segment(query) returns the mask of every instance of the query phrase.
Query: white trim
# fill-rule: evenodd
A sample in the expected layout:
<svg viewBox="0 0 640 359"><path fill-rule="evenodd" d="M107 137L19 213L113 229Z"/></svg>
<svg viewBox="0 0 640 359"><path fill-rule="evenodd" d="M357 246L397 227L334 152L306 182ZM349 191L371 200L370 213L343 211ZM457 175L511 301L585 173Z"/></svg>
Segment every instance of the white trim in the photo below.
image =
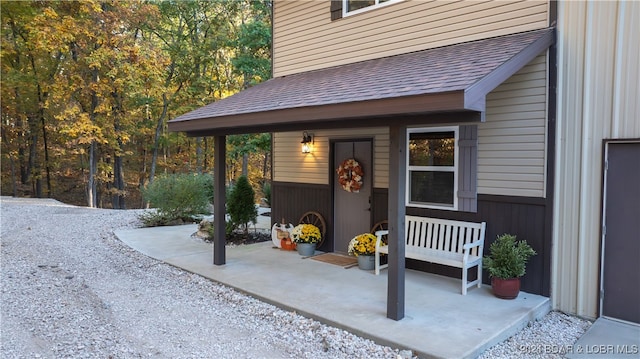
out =
<svg viewBox="0 0 640 359"><path fill-rule="evenodd" d="M342 0L342 18L358 14L383 7L391 4L400 2L405 0L389 0L380 4L379 0L374 0L377 2L373 5L370 5L357 10L351 11L347 11L348 5L348 0Z"/></svg>
<svg viewBox="0 0 640 359"><path fill-rule="evenodd" d="M407 167L405 199L405 206L410 207L436 209L458 211L458 197L457 195L459 187L458 180L459 168L459 126L448 126L446 127L431 127L409 128L406 132L406 142L408 147L410 142L410 135L413 133L438 132L454 132L454 139L455 143L454 148L454 166L410 166L409 162L410 150L407 148L406 152L406 159ZM411 177L409 173L413 170L432 171L453 172L454 176L453 201L453 205L413 203L410 200L411 189L410 184Z"/></svg>

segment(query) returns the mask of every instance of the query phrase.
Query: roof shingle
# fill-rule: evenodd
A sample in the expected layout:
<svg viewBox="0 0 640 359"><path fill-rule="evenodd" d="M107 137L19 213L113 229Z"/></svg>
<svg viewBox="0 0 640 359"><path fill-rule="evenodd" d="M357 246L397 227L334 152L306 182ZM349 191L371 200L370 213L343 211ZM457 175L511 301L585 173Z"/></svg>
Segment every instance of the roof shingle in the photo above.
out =
<svg viewBox="0 0 640 359"><path fill-rule="evenodd" d="M500 83L483 83L483 79L488 79L512 60L534 44L538 44L530 60L553 43L553 28L533 31L491 38L388 57L370 60L274 78L231 96L182 115L170 122L170 129L192 131L228 127L230 122L224 121L218 123L215 119L241 116L255 119L254 126L260 123L260 115L266 112L297 109L318 109L325 106L408 97L458 92L464 96L465 106L457 110L479 110L470 106L479 101ZM516 69L506 69L507 73L499 77L501 82L518 70L523 64ZM183 127L180 123L204 119L196 126ZM473 94L473 88L480 89L478 94ZM243 126L236 120L234 126ZM264 126L270 121L265 119Z"/></svg>

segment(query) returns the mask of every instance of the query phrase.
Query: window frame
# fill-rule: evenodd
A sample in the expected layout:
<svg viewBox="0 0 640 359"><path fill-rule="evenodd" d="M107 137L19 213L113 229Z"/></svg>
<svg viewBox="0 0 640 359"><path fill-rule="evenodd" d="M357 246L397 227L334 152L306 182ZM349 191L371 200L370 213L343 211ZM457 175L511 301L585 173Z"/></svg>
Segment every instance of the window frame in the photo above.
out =
<svg viewBox="0 0 640 359"><path fill-rule="evenodd" d="M348 11L348 4L349 0L342 0L342 17L344 18L350 16L355 15L376 9L392 4L400 2L405 0L388 0L380 4L380 0L375 0L376 4L368 6L352 11Z"/></svg>
<svg viewBox="0 0 640 359"><path fill-rule="evenodd" d="M406 182L405 205L408 207L458 211L458 199L460 163L459 160L459 143L460 139L459 126L447 126L443 127L431 127L407 128L406 141L407 146L406 153ZM454 132L454 166L410 166L410 136L414 133L429 133L432 132ZM453 183L453 204L451 205L421 203L411 202L411 172L428 172L453 172L454 176Z"/></svg>

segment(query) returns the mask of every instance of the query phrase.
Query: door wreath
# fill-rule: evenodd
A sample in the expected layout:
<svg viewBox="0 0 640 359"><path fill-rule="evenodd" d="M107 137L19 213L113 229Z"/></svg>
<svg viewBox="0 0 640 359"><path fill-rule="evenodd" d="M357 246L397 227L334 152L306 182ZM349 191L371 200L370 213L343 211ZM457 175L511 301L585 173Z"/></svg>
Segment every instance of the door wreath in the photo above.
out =
<svg viewBox="0 0 640 359"><path fill-rule="evenodd" d="M348 192L358 193L363 183L363 179L364 173L359 163L355 159L351 158L343 161L337 170L338 177L338 181L343 189Z"/></svg>

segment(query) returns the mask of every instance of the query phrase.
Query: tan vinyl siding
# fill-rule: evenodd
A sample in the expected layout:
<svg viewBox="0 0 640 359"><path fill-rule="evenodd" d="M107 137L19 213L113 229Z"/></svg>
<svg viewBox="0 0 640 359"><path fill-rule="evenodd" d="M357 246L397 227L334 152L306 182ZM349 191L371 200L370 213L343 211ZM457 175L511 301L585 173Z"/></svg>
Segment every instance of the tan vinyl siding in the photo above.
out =
<svg viewBox="0 0 640 359"><path fill-rule="evenodd" d="M546 131L546 116L547 96L546 92L547 74L547 66L546 55L541 55L506 81L487 96L486 122L479 125L478 136L478 193L483 194L507 195L533 197L545 197Z"/></svg>
<svg viewBox="0 0 640 359"><path fill-rule="evenodd" d="M333 170L329 168L330 158L330 140L345 139L373 139L373 155L374 187L388 188L388 177L389 157L388 153L389 137L387 128L369 128L363 129L319 130L309 132L314 134L314 148L311 154L301 154L301 146L302 132L292 132L274 133L273 140L273 181L292 182L314 184L329 184L329 177Z"/></svg>
<svg viewBox="0 0 640 359"><path fill-rule="evenodd" d="M640 89L638 80L640 76L638 36L640 32L640 2L631 1L609 2L584 2L562 1L558 3L558 98L554 214L552 280L552 303L554 308L581 316L594 317L598 316L598 308L602 188L603 139L625 139L640 138Z"/></svg>
<svg viewBox="0 0 640 359"><path fill-rule="evenodd" d="M548 27L548 1L474 1L464 2L408 0L337 20L330 21L330 1L275 1L274 8L274 76L279 76L387 56L513 33Z"/></svg>

